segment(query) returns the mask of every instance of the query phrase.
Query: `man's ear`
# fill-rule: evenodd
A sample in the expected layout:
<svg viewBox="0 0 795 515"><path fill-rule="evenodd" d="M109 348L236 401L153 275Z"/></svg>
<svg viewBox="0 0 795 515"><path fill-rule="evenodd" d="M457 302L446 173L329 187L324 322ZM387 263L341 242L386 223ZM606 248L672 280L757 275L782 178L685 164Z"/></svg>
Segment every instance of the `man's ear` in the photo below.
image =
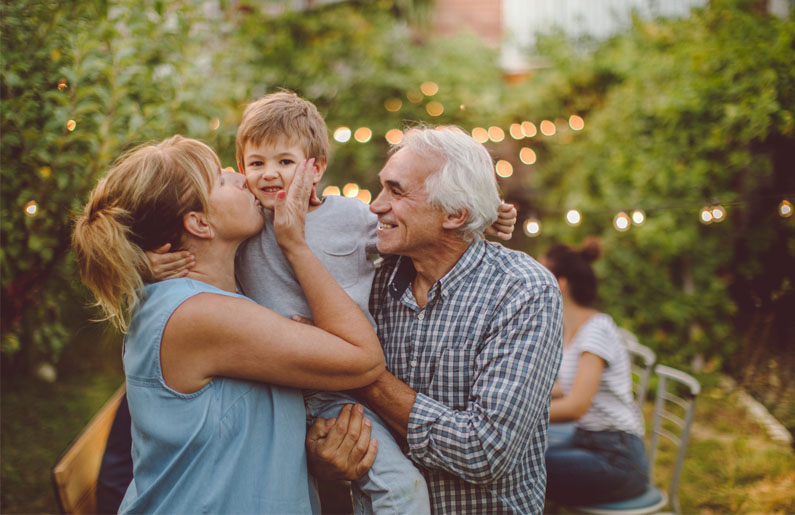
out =
<svg viewBox="0 0 795 515"><path fill-rule="evenodd" d="M457 230L468 220L469 216L469 210L463 208L458 211L452 214L446 214L445 219L442 225L443 229L450 230Z"/></svg>
<svg viewBox="0 0 795 515"><path fill-rule="evenodd" d="M183 216L183 226L186 232L198 238L205 239L212 239L214 236L214 230L204 212L191 211Z"/></svg>
<svg viewBox="0 0 795 515"><path fill-rule="evenodd" d="M313 180L313 184L318 184L327 168L327 161L316 161L315 164L316 170L314 174Z"/></svg>

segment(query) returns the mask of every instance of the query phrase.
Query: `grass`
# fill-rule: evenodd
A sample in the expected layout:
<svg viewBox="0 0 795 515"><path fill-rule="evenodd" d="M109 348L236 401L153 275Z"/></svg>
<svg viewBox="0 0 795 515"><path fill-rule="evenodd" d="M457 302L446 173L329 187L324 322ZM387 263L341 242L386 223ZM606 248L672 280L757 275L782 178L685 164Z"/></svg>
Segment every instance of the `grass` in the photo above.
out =
<svg viewBox="0 0 795 515"><path fill-rule="evenodd" d="M0 450L2 454L0 485L0 513L53 513L58 511L50 477L51 468L76 435L122 381L118 337L95 338L91 336L72 346L59 365L59 381L49 384L4 373L0 403ZM699 376L704 389L697 402L696 415L679 490L680 502L684 513L795 513L795 456L791 447L772 441L739 405L735 394L720 383L718 374ZM663 447L656 474L661 480L667 477L673 460L672 450ZM98 339L107 341L95 344Z"/></svg>
<svg viewBox="0 0 795 515"><path fill-rule="evenodd" d="M795 513L795 458L792 447L771 440L762 427L753 420L740 405L736 393L721 385L713 376L700 377L704 388L698 400L678 495L683 513ZM673 449L664 447L655 473L660 480L669 477L673 461ZM651 404L645 418L650 419Z"/></svg>

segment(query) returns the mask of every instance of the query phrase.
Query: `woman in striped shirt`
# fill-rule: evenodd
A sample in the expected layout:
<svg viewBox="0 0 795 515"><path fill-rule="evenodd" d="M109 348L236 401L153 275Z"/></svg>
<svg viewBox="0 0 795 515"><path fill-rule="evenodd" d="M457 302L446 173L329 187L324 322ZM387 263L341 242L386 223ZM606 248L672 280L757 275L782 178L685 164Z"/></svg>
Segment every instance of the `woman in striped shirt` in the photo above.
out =
<svg viewBox="0 0 795 515"><path fill-rule="evenodd" d="M556 441L553 437L545 456L547 469L547 498L555 502L570 504L593 504L623 500L643 494L648 483L647 467L643 440L644 426L641 414L632 399L630 358L611 317L593 308L597 290L597 281L591 264L601 253L598 242L589 239L580 250L561 244L554 244L540 260L556 277L563 297L563 357L550 408L550 423L575 423L572 437Z"/></svg>

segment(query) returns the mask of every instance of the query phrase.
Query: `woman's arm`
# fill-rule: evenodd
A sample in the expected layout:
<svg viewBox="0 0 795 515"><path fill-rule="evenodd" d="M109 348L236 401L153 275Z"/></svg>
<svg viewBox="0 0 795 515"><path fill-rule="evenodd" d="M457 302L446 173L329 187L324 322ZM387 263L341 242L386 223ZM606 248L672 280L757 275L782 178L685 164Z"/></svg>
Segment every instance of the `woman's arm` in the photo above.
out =
<svg viewBox="0 0 795 515"><path fill-rule="evenodd" d="M583 352L579 358L578 369L570 393L562 398L552 399L550 409L550 422L568 422L578 420L590 409L593 398L598 390L601 379L601 375L606 362L600 357L590 352Z"/></svg>
<svg viewBox="0 0 795 515"><path fill-rule="evenodd" d="M164 378L169 385L179 391L195 391L216 376L237 377L297 387L339 390L364 386L376 379L385 368L380 345L373 329L365 315L336 282L306 244L303 233L307 206L312 183L312 162L298 166L287 195L278 199L275 208L274 227L278 241L292 266L308 300L317 328L287 319L249 300L208 293L196 295L181 305L166 324L161 351Z"/></svg>

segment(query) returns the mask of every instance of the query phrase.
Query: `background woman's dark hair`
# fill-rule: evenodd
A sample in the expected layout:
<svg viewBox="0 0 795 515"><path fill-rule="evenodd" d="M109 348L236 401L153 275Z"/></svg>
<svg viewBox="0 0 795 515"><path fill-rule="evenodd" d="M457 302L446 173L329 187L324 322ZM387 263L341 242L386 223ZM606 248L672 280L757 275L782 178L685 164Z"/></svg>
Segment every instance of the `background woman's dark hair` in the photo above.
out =
<svg viewBox="0 0 795 515"><path fill-rule="evenodd" d="M558 278L564 277L568 280L570 294L576 303L582 306L592 306L596 298L597 288L597 279L593 270L591 263L601 256L601 247L597 239L589 238L579 250L567 245L558 243L552 245L544 255L544 259L549 270Z"/></svg>

